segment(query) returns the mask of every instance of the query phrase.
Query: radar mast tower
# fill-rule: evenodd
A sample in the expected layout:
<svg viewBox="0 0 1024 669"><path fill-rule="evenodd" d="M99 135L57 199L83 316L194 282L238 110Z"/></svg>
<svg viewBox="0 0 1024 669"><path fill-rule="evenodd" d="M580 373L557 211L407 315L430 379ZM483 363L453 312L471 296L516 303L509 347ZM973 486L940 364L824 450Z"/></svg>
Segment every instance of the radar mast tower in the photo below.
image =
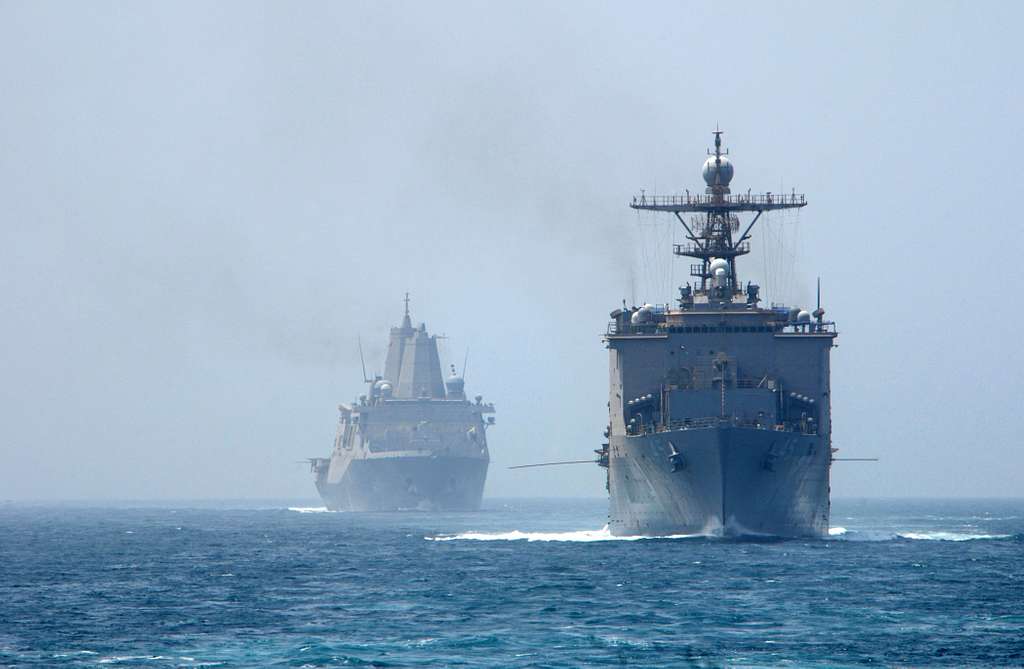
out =
<svg viewBox="0 0 1024 669"><path fill-rule="evenodd" d="M722 130L717 127L714 133L714 152L708 151L708 157L703 166L703 177L707 187L704 195L687 193L683 195L651 196L644 193L632 200L630 207L636 210L671 212L684 227L689 243L673 245L673 254L700 260L690 266L690 275L700 280L691 291L689 285L681 289L680 305L692 304L693 293L714 305L725 306L744 294L736 272L736 258L750 252L749 238L751 229L764 211L801 208L807 204L804 194L732 194L729 186L734 174L734 168L728 158L729 150L722 151ZM740 221L737 214L741 212L756 214L738 237ZM747 294L747 303L758 301L755 290ZM688 224L682 213L692 214Z"/></svg>

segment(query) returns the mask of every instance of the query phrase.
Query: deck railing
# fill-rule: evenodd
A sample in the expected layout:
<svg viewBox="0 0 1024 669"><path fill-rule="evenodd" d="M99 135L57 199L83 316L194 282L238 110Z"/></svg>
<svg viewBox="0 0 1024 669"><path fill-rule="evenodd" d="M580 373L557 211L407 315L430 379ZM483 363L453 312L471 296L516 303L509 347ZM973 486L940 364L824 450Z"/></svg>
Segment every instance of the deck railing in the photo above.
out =
<svg viewBox="0 0 1024 669"><path fill-rule="evenodd" d="M613 320L608 322L605 336L613 336L663 334L669 332L691 332L682 328L692 327L695 334L726 333L742 333L750 331L741 329L745 326L687 326L676 324L670 325L663 323L628 324L624 327L620 328L617 322ZM819 324L815 321L808 323L797 324L798 330L793 330L794 324L775 321L770 324L775 334L796 335L834 334L838 332L835 322L829 321Z"/></svg>
<svg viewBox="0 0 1024 669"><path fill-rule="evenodd" d="M703 257L706 255L713 254L718 257L728 257L742 255L749 253L751 248L749 242L742 242L730 248L707 248L691 243L673 244L673 251L674 255Z"/></svg>
<svg viewBox="0 0 1024 669"><path fill-rule="evenodd" d="M794 432L807 435L817 434L817 425L814 421L802 422L798 421L775 424L762 420L732 416L730 417L702 417L672 420L667 423L644 424L628 436L636 436L682 430L697 429L705 429L724 426L742 427L787 432Z"/></svg>
<svg viewBox="0 0 1024 669"><path fill-rule="evenodd" d="M634 197L630 205L637 208L650 207L675 206L712 206L716 205L731 206L763 206L767 208L778 206L802 206L806 204L805 195L793 193L789 194L775 194L771 193L757 194L716 195L712 194L660 195L649 195L645 193Z"/></svg>

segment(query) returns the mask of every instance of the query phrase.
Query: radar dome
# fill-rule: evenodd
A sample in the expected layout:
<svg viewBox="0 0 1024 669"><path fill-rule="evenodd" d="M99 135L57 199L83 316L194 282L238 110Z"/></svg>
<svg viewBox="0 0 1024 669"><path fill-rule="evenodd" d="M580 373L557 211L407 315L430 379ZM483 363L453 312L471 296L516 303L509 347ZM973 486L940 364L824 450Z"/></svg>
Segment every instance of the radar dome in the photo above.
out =
<svg viewBox="0 0 1024 669"><path fill-rule="evenodd" d="M810 313L805 310L800 310L797 315L796 320L799 323L806 323L810 321Z"/></svg>
<svg viewBox="0 0 1024 669"><path fill-rule="evenodd" d="M653 306L649 304L646 304L632 314L630 319L632 324L641 324L650 322L653 318Z"/></svg>
<svg viewBox="0 0 1024 669"><path fill-rule="evenodd" d="M729 265L728 261L722 258L713 258L709 265L709 270L712 275L716 275L719 269L723 270L726 275L729 273Z"/></svg>
<svg viewBox="0 0 1024 669"><path fill-rule="evenodd" d="M702 172L703 178L709 187L717 185L728 187L734 175L734 169L730 161L724 156L711 156L705 161Z"/></svg>

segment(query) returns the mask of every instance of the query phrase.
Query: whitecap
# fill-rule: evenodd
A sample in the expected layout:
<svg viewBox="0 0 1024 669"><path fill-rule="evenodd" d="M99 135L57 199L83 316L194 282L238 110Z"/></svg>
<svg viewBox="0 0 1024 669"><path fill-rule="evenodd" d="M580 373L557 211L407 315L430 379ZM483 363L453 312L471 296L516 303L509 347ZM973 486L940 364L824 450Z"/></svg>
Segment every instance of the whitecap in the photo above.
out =
<svg viewBox="0 0 1024 669"><path fill-rule="evenodd" d="M333 512L326 507L288 507L288 510L291 511L301 513L329 513Z"/></svg>
<svg viewBox="0 0 1024 669"><path fill-rule="evenodd" d="M706 536L697 534L661 536L657 537L643 536L615 536L611 534L606 524L601 530L582 530L559 532L525 532L518 530L491 533L481 532L466 532L454 535L442 535L424 538L433 541L449 541L464 540L487 541L516 541L520 540L546 542L590 542L613 541L631 541L647 539L675 539L701 537Z"/></svg>
<svg viewBox="0 0 1024 669"><path fill-rule="evenodd" d="M828 531L829 536L833 537L838 536L842 536L847 533L847 529L844 527L830 527Z"/></svg>
<svg viewBox="0 0 1024 669"><path fill-rule="evenodd" d="M170 659L173 659L160 655L151 655L147 656L139 655L131 655L127 656L114 656L102 658L97 662L100 664L118 664L126 662L151 661Z"/></svg>

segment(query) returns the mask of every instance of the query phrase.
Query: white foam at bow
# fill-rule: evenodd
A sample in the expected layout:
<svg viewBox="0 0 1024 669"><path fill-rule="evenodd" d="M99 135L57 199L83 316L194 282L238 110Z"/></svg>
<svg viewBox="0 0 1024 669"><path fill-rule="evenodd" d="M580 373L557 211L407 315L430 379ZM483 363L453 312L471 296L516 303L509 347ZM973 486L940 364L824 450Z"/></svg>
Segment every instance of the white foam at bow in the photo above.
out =
<svg viewBox="0 0 1024 669"><path fill-rule="evenodd" d="M466 532L454 535L442 535L434 537L424 537L428 540L437 541L471 540L480 541L514 541L519 540L549 542L588 542L611 541L632 541L646 539L675 539L700 537L705 535L676 535L657 537L635 536L612 536L607 525L599 530L582 530L562 532L524 532L517 530L506 532L487 533L483 532Z"/></svg>
<svg viewBox="0 0 1024 669"><path fill-rule="evenodd" d="M289 507L287 510L302 513L330 513L331 511L325 507Z"/></svg>
<svg viewBox="0 0 1024 669"><path fill-rule="evenodd" d="M841 536L847 534L847 529L843 527L831 527L828 531L829 536Z"/></svg>

